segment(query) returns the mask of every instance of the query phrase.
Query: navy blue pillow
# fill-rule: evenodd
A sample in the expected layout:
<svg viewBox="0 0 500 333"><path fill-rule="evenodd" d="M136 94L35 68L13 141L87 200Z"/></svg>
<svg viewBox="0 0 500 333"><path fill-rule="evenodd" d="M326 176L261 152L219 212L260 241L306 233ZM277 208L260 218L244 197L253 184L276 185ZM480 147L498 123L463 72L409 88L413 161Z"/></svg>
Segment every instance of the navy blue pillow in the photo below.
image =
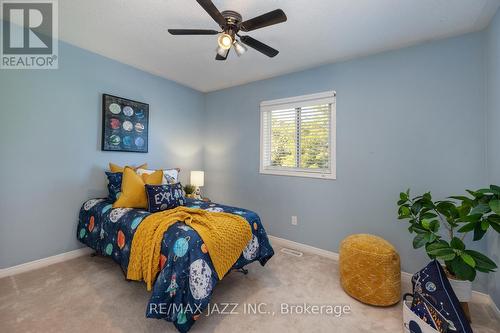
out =
<svg viewBox="0 0 500 333"><path fill-rule="evenodd" d="M437 260L433 260L428 265L418 272L413 275L412 280L414 295L418 294L428 302L428 308L432 308L447 320L446 324L450 331L461 333L473 333L468 321L455 294L441 265ZM411 310L420 316L420 311Z"/></svg>
<svg viewBox="0 0 500 333"><path fill-rule="evenodd" d="M174 184L154 185L145 185L148 200L148 208L149 212L156 212L174 208L178 206L182 206L185 204L185 200L181 183Z"/></svg>
<svg viewBox="0 0 500 333"><path fill-rule="evenodd" d="M120 172L114 173L105 171L106 175L108 179L108 186L107 184L109 195L108 193L108 197L112 202L116 201L121 194L122 175L124 175Z"/></svg>

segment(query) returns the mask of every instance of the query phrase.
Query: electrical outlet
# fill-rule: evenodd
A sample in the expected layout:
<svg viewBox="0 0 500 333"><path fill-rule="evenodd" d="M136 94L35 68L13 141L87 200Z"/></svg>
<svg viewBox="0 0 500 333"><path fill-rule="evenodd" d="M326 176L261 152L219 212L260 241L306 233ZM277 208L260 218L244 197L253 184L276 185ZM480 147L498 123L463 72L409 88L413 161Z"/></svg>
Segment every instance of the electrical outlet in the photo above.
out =
<svg viewBox="0 0 500 333"><path fill-rule="evenodd" d="M297 217L298 216L292 216L291 219L291 223L292 225L296 225L298 224Z"/></svg>

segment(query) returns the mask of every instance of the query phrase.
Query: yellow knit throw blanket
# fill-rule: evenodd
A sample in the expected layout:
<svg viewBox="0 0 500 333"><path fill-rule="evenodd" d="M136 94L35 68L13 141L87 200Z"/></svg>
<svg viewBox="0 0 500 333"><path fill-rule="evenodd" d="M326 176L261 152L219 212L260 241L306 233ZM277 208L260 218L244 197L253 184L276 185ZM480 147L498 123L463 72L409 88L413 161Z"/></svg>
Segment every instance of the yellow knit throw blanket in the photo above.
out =
<svg viewBox="0 0 500 333"><path fill-rule="evenodd" d="M140 281L144 280L147 285L147 290L151 290L152 284L159 270L160 251L164 232L172 225L179 221L183 222L194 229L198 233L205 244L219 279L222 279L239 257L246 246L252 238L251 227L245 219L239 216L227 213L217 212L208 212L204 210L184 207L177 208L151 214L141 222L133 238L127 274L128 279Z"/></svg>

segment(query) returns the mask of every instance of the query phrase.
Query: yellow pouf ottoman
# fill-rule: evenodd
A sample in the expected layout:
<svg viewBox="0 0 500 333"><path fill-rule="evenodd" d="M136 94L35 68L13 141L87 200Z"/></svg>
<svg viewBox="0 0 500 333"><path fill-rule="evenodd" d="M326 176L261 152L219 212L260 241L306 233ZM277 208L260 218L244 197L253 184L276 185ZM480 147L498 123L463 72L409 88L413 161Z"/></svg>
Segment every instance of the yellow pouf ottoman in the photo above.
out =
<svg viewBox="0 0 500 333"><path fill-rule="evenodd" d="M368 234L355 234L346 238L341 242L339 254L339 264L341 285L347 294L360 301L371 305L384 306L392 305L396 303L400 300L401 286L401 281L400 258L393 245L380 237Z"/></svg>

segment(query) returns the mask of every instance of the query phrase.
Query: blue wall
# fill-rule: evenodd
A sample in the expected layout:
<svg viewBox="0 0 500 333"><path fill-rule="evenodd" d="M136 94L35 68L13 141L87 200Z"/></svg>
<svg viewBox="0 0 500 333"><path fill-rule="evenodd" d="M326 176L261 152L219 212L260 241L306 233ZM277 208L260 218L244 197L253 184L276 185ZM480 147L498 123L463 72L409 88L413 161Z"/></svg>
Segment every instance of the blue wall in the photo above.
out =
<svg viewBox="0 0 500 333"><path fill-rule="evenodd" d="M500 12L499 10L486 33L487 40L486 51L486 56L487 62L486 66L487 84L487 123L486 127L487 139L487 154L489 181L495 184L500 184ZM500 263L500 236L491 234L488 239L489 255L495 262ZM490 276L489 287L489 293L500 308L500 272Z"/></svg>
<svg viewBox="0 0 500 333"><path fill-rule="evenodd" d="M415 195L430 189L437 199L447 195L464 193L464 189L482 187L487 181L486 173L484 125L485 121L484 40L482 32L460 37L317 68L210 93L206 97L205 163L207 192L211 199L253 209L259 213L270 234L336 252L342 239L351 233L372 233L382 236L396 246L401 256L403 271L414 272L427 262L424 252L413 250L407 224L396 219L396 201L400 191L410 187ZM337 90L337 181L266 175L259 174L259 105L260 101L325 91ZM481 273L475 287L485 292L487 277ZM292 214L298 216L298 226L292 226L290 222ZM479 249L484 251L487 247L483 242Z"/></svg>
<svg viewBox="0 0 500 333"><path fill-rule="evenodd" d="M2 125L0 151L2 168L0 174L0 269L75 249L80 246L75 237L78 210L84 200L106 194L104 170L110 160L116 163L141 163L147 160L151 167L180 167L186 170L183 180L190 169L202 168L202 149L201 143L202 114L204 110L204 95L191 89L64 43L60 43L60 68L56 70L0 70L0 121ZM100 151L101 119L101 93L108 93L150 103L149 154L105 152Z"/></svg>
<svg viewBox="0 0 500 333"><path fill-rule="evenodd" d="M253 209L260 214L270 234L337 252L340 240L351 233L366 232L377 234L389 240L399 249L404 271L415 271L427 261L424 252L412 249L405 223L396 221L396 203L398 192L411 186L414 194L429 190L438 198L500 181L500 152L494 145L500 141L500 87L500 20L498 15L487 31L312 69L206 94L185 87L64 43L60 43L60 70L0 71L0 106L2 171L0 178L0 269L75 249L80 246L75 239L77 212L83 200L106 194L103 170L109 161L123 164L149 162L151 167L180 167L185 170L180 179L186 182L189 169L206 170L206 194L214 200ZM324 91L337 90L337 180L333 181L259 174L259 102L266 100ZM109 93L150 103L150 150L148 154L100 152L101 93ZM489 291L499 305L499 274L487 276L480 274L475 286L478 290ZM487 243L476 245L500 262L498 237L490 237ZM298 215L299 226L291 226L291 215Z"/></svg>

